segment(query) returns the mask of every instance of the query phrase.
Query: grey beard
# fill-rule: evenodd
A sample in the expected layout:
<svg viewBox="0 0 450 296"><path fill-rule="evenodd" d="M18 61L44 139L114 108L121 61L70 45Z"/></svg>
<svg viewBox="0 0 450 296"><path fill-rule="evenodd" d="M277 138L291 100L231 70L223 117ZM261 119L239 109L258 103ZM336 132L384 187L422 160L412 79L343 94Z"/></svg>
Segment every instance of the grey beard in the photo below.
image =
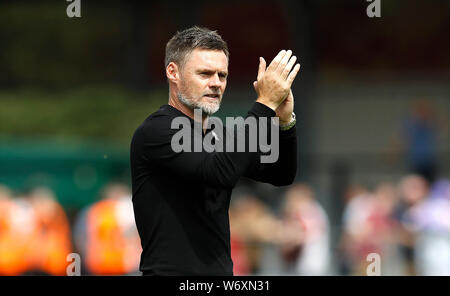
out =
<svg viewBox="0 0 450 296"><path fill-rule="evenodd" d="M190 100L180 93L178 93L177 96L181 103L182 103L186 106L192 109L201 109L201 111L205 114L209 116L217 112L220 107L220 103L212 107L210 105L204 104L201 102L197 102L193 100Z"/></svg>

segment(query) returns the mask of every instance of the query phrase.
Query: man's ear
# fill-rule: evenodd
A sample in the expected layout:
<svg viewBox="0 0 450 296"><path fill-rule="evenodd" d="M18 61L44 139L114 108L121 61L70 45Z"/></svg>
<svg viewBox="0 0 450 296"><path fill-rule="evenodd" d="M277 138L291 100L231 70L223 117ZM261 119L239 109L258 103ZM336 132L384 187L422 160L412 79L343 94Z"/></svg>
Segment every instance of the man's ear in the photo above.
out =
<svg viewBox="0 0 450 296"><path fill-rule="evenodd" d="M174 83L178 82L180 73L179 74L179 69L178 65L173 62L170 62L166 68L166 75L168 80L174 82Z"/></svg>

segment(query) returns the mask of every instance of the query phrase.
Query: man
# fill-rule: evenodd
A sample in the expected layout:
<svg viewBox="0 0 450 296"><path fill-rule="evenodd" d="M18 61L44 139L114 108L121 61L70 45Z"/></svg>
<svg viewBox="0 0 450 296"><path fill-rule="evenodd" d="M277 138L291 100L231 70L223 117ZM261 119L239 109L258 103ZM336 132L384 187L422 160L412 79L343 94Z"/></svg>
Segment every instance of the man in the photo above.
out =
<svg viewBox="0 0 450 296"><path fill-rule="evenodd" d="M230 236L228 210L230 201L231 191L241 176L279 186L292 184L296 173L296 147L295 114L293 117L293 98L290 87L300 68L290 51L281 51L266 69L266 62L261 57L257 79L254 83L258 98L247 115L260 120L278 116L280 122L279 157L276 163L261 163L260 158L261 151L232 152L228 151L175 152L171 145L172 138L178 131L171 128L171 121L180 117L189 118L195 135L194 109L201 109L203 125L207 122L209 116L218 110L227 83L229 55L227 45L217 33L204 28L193 27L176 34L167 44L165 63L169 89L169 102L147 118L136 130L132 140L130 153L134 212L143 250L141 256L140 269L144 275L232 275L233 265L230 252ZM212 130L201 130L201 138L208 135ZM249 139L249 131L245 130L246 144Z"/></svg>

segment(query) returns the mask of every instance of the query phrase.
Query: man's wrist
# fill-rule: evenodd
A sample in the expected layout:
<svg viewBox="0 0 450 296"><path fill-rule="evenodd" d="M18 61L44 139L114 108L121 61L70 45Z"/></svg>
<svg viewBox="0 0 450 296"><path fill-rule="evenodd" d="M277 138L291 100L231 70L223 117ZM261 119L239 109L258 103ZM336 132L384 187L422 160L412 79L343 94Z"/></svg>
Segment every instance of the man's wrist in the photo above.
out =
<svg viewBox="0 0 450 296"><path fill-rule="evenodd" d="M270 108L274 111L276 110L278 106L277 107L276 103L270 102L271 101L263 97L258 97L256 101L257 102L258 102L265 105Z"/></svg>
<svg viewBox="0 0 450 296"><path fill-rule="evenodd" d="M280 126L284 126L289 124L292 120L292 113L290 113L288 118L283 118L283 120L280 116L279 118L279 122Z"/></svg>
<svg viewBox="0 0 450 296"><path fill-rule="evenodd" d="M281 122L280 120L280 130L284 131L287 130L288 130L293 127L296 123L296 116L294 112L292 112L291 117L291 119L287 122Z"/></svg>
<svg viewBox="0 0 450 296"><path fill-rule="evenodd" d="M262 117L272 117L276 116L276 112L267 106L259 102L255 102L249 112L256 116L257 118Z"/></svg>

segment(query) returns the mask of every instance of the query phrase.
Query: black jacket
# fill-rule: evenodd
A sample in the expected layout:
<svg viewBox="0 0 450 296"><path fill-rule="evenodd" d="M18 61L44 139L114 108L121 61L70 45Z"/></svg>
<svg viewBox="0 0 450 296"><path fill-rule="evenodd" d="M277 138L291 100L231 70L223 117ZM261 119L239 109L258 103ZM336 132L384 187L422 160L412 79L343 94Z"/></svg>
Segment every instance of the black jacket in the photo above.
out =
<svg viewBox="0 0 450 296"><path fill-rule="evenodd" d="M171 121L178 116L188 117L193 127L194 121L175 108L169 105L163 105L159 110L152 114L137 128L132 139L130 155L132 179L133 202L136 224L140 235L143 251L141 255L140 270L146 273L162 275L233 275L233 266L230 250L230 233L228 213L231 191L242 175L258 181L265 182L278 186L288 185L292 183L295 177L297 166L297 143L295 126L287 131L280 131L280 150L278 162L266 164L260 162L260 152L174 152L171 146L172 136L179 130L171 129ZM275 112L263 104L255 103L247 115L257 117L275 117ZM212 131L208 130L203 137Z"/></svg>

